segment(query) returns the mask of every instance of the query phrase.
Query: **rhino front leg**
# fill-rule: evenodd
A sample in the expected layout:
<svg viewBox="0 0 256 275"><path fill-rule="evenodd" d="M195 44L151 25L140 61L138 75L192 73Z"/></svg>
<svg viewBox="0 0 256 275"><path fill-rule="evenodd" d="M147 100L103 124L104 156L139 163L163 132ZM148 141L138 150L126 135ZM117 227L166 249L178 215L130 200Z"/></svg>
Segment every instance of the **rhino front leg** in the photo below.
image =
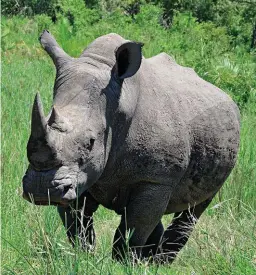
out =
<svg viewBox="0 0 256 275"><path fill-rule="evenodd" d="M156 260L163 263L167 262L171 263L175 258L178 253L186 243L196 223L201 215L211 202L213 197L212 197L194 207L189 209L182 212L175 213L172 223L168 227L165 231L163 237L161 241L161 247L159 251L161 253L156 256Z"/></svg>
<svg viewBox="0 0 256 275"><path fill-rule="evenodd" d="M98 204L91 195L87 191L79 197L78 201L74 202L74 205L68 207L64 207L58 206L58 212L66 229L68 237L73 246L78 243L82 249L87 250L93 250L95 246L95 234L93 226L93 213L98 209Z"/></svg>
<svg viewBox="0 0 256 275"><path fill-rule="evenodd" d="M136 259L146 258L152 254L152 250L156 251L158 244L163 232L163 228L161 222L161 218L165 211L169 200L169 193L167 187L149 183L140 183L132 190L128 204L122 215L120 224L115 234L114 239L112 257L118 260L125 260L129 247ZM152 247L145 247L148 243Z"/></svg>
<svg viewBox="0 0 256 275"><path fill-rule="evenodd" d="M148 238L146 243L142 250L142 256L143 258L147 258L152 257L152 259L153 259L157 252L159 247L159 245L164 233L164 228L162 222L160 221L155 228Z"/></svg>

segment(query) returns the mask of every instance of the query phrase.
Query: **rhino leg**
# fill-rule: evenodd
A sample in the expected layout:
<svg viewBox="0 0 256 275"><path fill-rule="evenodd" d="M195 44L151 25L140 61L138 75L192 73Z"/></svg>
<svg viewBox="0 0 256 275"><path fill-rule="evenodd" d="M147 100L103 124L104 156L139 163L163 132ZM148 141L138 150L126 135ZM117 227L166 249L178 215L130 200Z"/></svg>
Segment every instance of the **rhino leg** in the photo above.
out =
<svg viewBox="0 0 256 275"><path fill-rule="evenodd" d="M95 234L93 226L93 213L98 209L98 204L88 192L84 192L79 198L74 204L74 205L66 207L58 206L58 212L67 231L67 235L69 239L73 246L78 242L82 249L87 250L93 250L95 246Z"/></svg>
<svg viewBox="0 0 256 275"><path fill-rule="evenodd" d="M142 257L145 258L154 257L155 254L156 256L161 239L163 236L164 232L164 228L162 222L160 221L155 228L148 238L146 243L142 250Z"/></svg>
<svg viewBox="0 0 256 275"><path fill-rule="evenodd" d="M177 254L182 248L186 243L197 221L201 215L211 202L213 197L212 197L194 207L184 211L175 213L172 223L168 227L165 231L163 237L161 241L161 246L159 250L161 253L156 256L156 260L163 263L167 262L171 263L175 258Z"/></svg>
<svg viewBox="0 0 256 275"><path fill-rule="evenodd" d="M129 202L121 218L121 222L114 236L113 250L112 257L118 260L124 260L128 251L128 246L136 260L137 259L148 257L153 249L155 251L163 232L160 221L168 203L169 197L167 186L161 186L150 183L148 184L142 183L137 185L131 193ZM147 243L155 245L150 249L144 247Z"/></svg>

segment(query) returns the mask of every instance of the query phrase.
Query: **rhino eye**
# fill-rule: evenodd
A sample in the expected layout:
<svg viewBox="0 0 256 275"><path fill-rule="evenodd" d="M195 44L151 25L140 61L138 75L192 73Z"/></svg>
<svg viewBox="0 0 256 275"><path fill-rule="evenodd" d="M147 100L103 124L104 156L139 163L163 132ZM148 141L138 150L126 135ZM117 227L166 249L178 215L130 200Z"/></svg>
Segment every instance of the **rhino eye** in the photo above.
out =
<svg viewBox="0 0 256 275"><path fill-rule="evenodd" d="M87 148L90 152L91 151L94 145L95 139L91 138L89 142L89 144Z"/></svg>
<svg viewBox="0 0 256 275"><path fill-rule="evenodd" d="M82 157L78 159L78 165L81 166L84 164L84 161Z"/></svg>

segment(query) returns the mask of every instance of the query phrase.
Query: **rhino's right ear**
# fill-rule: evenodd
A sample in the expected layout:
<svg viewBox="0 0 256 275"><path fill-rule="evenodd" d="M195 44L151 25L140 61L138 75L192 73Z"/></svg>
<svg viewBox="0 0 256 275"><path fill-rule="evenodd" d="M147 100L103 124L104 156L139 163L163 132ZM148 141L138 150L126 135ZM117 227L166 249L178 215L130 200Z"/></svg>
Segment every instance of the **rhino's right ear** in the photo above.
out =
<svg viewBox="0 0 256 275"><path fill-rule="evenodd" d="M117 76L121 79L122 79L133 76L139 69L141 64L142 56L142 48L143 44L142 43L132 42L126 42L119 47L118 47L115 54L116 54L116 65L115 69Z"/></svg>

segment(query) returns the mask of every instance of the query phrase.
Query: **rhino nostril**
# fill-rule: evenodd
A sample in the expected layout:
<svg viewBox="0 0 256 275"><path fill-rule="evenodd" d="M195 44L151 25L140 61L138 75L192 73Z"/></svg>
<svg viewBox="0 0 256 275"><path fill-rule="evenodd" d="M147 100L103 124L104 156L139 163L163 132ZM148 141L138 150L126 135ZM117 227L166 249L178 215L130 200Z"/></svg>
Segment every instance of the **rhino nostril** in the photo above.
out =
<svg viewBox="0 0 256 275"><path fill-rule="evenodd" d="M69 191L70 187L71 186L64 186L63 193L65 194Z"/></svg>
<svg viewBox="0 0 256 275"><path fill-rule="evenodd" d="M64 192L62 198L62 200L66 200L71 201L75 199L76 199L76 193L74 189L75 188L73 188L70 186L65 186L64 188Z"/></svg>
<svg viewBox="0 0 256 275"><path fill-rule="evenodd" d="M94 145L95 139L91 138L89 142L89 144L87 148L90 152L91 151Z"/></svg>

